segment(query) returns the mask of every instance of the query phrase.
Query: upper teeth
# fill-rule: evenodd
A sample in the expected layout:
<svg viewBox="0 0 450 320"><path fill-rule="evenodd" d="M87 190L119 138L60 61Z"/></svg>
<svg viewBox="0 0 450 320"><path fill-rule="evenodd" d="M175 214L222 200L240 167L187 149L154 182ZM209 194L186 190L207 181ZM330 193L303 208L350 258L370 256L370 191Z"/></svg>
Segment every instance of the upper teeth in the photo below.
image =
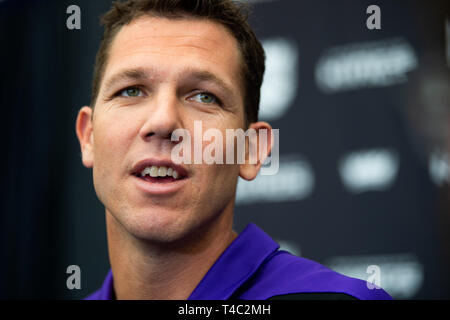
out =
<svg viewBox="0 0 450 320"><path fill-rule="evenodd" d="M141 172L141 176L149 175L152 177L160 177L171 176L175 179L179 178L179 174L177 171L170 167L168 168L164 166L159 166L161 167L155 166L150 166L152 167L147 167L142 170Z"/></svg>

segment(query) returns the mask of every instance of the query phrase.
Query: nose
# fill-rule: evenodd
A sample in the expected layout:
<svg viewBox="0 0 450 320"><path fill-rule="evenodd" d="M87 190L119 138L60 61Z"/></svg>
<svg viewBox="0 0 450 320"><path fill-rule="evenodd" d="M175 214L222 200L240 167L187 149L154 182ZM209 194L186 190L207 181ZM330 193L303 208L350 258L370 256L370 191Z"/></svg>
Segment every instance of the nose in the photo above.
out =
<svg viewBox="0 0 450 320"><path fill-rule="evenodd" d="M151 137L157 137L161 139L171 139L171 135L174 130L180 127L180 113L179 102L175 93L170 90L166 90L159 93L154 93L154 99L151 99L146 107L146 119L141 128L139 134L143 140L147 140Z"/></svg>

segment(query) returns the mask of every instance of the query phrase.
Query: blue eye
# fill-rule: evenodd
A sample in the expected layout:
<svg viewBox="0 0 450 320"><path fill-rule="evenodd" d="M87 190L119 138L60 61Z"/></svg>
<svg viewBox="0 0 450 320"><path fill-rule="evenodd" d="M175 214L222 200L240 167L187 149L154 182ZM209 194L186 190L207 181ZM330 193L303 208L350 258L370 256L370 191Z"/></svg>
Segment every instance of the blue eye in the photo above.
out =
<svg viewBox="0 0 450 320"><path fill-rule="evenodd" d="M218 99L212 94L206 92L202 92L195 95L194 98L195 101L203 103L208 104L218 103Z"/></svg>
<svg viewBox="0 0 450 320"><path fill-rule="evenodd" d="M126 89L125 89L120 92L120 95L126 97L137 97L142 95L142 90L136 87L131 87Z"/></svg>

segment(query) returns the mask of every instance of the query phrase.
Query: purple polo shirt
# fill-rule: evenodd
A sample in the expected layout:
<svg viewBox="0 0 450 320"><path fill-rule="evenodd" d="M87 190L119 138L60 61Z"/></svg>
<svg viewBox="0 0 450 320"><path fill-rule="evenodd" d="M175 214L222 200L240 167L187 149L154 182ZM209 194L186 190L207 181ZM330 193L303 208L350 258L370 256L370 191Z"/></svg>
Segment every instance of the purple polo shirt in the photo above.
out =
<svg viewBox="0 0 450 320"><path fill-rule="evenodd" d="M190 300L214 300L237 299L263 300L280 295L303 293L339 293L348 295L358 299L369 299L373 300L392 299L383 289L369 289L365 281L345 276L334 271L316 262L300 257L295 256L286 251L279 250L279 245L268 235L254 224L250 223L227 248L213 265L188 298ZM113 276L110 269L101 288L86 298L88 300L111 300L115 297L113 289Z"/></svg>

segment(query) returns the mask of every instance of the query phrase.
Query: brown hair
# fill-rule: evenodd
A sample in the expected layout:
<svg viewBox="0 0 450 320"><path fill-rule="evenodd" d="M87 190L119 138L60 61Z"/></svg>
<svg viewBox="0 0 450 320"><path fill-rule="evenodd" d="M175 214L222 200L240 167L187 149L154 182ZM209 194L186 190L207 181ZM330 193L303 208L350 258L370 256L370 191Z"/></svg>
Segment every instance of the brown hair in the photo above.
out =
<svg viewBox="0 0 450 320"><path fill-rule="evenodd" d="M98 96L100 84L104 74L108 58L108 52L115 37L123 26L128 24L135 19L145 15L149 15L176 19L185 17L204 18L218 23L226 27L237 40L243 59L241 74L245 89L244 103L246 127L250 123L257 122L260 97L260 90L265 69L265 55L261 44L247 22L248 12L248 7L229 0L128 0L124 2L114 2L111 8L101 19L101 23L104 27L104 32L97 56L94 71L91 100L91 107L94 107Z"/></svg>

